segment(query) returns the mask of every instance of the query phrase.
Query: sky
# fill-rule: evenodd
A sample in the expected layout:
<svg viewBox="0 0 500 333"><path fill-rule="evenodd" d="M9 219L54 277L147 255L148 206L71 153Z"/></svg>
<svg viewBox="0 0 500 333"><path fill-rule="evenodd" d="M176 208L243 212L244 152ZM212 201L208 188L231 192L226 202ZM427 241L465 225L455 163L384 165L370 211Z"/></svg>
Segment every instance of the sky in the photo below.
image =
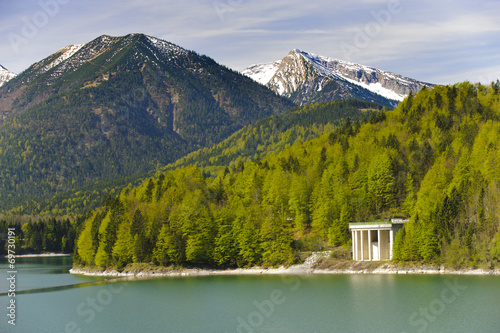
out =
<svg viewBox="0 0 500 333"><path fill-rule="evenodd" d="M122 36L132 33L143 33L166 40L187 49L209 56L227 67L240 71L253 64L271 62L285 57L290 50L297 48L307 52L363 64L435 84L451 84L463 81L489 83L500 78L500 1L492 0L306 0L86 0L0 0L0 64L16 74L67 45L87 43L101 35Z"/></svg>

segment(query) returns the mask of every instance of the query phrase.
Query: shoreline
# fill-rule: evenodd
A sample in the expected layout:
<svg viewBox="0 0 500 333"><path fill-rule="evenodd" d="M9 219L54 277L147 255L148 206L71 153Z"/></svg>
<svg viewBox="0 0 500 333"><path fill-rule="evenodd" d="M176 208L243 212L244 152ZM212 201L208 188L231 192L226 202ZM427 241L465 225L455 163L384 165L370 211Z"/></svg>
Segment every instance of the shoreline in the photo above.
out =
<svg viewBox="0 0 500 333"><path fill-rule="evenodd" d="M69 272L75 275L113 277L135 277L139 278L148 277L204 276L225 275L324 275L331 274L342 275L365 274L375 274L410 275L408 274L434 275L438 274L443 275L496 275L500 276L500 270L488 270L475 268L467 269L452 269L421 266L403 267L399 267L388 264L374 269L357 269L353 268L341 269L318 269L298 268L294 266L289 267L267 268L255 268L219 269L208 269L190 268L175 270L135 270L118 272L117 270L93 270L78 268L71 268Z"/></svg>
<svg viewBox="0 0 500 333"><path fill-rule="evenodd" d="M195 268L173 269L162 267L158 267L158 269L148 269L144 270L138 269L126 270L119 272L116 270L97 270L86 268L72 267L69 272L76 275L111 277L149 278L156 277L179 277L202 276L227 275L286 275L341 274L430 274L453 275L500 275L500 269L491 270L478 268L452 269L441 266L427 266L421 265L404 267L395 265L389 262L358 262L349 260L341 261L329 267L322 267L324 266L320 263L330 255L326 252L313 253L303 264L292 265L288 267L268 268L259 267L228 269L213 269Z"/></svg>
<svg viewBox="0 0 500 333"><path fill-rule="evenodd" d="M53 253L44 253L42 254L29 254L15 255L16 258L22 258L41 257L57 257L68 256L72 256L72 254ZM8 255L2 255L4 256L0 256L2 258L8 258Z"/></svg>

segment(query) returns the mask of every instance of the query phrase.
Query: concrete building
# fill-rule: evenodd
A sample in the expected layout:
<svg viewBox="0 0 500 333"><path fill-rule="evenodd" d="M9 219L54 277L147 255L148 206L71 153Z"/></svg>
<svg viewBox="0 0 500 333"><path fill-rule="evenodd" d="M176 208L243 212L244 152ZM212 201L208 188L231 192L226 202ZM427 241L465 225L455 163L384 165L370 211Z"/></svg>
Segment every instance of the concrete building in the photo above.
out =
<svg viewBox="0 0 500 333"><path fill-rule="evenodd" d="M396 233L403 227L403 223L409 220L397 218L399 219L393 219L389 222L368 222L350 223L349 228L352 233L352 254L353 260L360 261L368 261L391 260L393 256L392 251L394 241Z"/></svg>

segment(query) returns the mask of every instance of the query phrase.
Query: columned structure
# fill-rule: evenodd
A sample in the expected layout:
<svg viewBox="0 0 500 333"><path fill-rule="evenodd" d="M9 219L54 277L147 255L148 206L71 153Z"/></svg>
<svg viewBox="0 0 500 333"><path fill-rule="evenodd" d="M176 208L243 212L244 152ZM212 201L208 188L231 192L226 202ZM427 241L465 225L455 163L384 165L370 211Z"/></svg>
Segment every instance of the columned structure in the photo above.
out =
<svg viewBox="0 0 500 333"><path fill-rule="evenodd" d="M349 225L352 235L353 260L360 261L367 261L392 260L392 249L395 237L397 233L402 227L407 220L399 219L393 219L389 222L372 222L350 223Z"/></svg>

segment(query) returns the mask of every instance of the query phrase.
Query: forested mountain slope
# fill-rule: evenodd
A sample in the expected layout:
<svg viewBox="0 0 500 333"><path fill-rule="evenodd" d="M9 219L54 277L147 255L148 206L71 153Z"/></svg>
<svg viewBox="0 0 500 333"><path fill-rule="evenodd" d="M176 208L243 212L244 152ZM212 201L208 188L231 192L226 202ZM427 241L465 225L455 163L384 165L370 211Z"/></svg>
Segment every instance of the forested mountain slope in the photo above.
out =
<svg viewBox="0 0 500 333"><path fill-rule="evenodd" d="M174 161L192 151L220 142L242 127L262 118L282 112L292 107L292 103L247 77L218 64L212 59L156 38L140 34L132 34L122 37L101 36L86 44L69 46L35 64L0 87L0 210L6 210L35 198L48 197L102 181L144 173Z"/></svg>
<svg viewBox="0 0 500 333"><path fill-rule="evenodd" d="M310 104L305 106L295 107L283 113L260 120L243 128L224 141L211 147L201 149L190 154L167 166L166 169L170 169L193 165L202 168L204 172L216 173L227 166L232 170L239 167L247 161L252 160L259 160L270 154L275 154L288 146L298 142L304 142L317 137L328 131L332 131L337 127L349 122L353 124L364 119L371 119L386 111L386 108L378 104L356 100L339 100L331 102Z"/></svg>
<svg viewBox="0 0 500 333"><path fill-rule="evenodd" d="M294 253L318 243L334 246L351 244L348 222L385 219L397 215L406 215L411 219L398 235L394 250L395 260L422 260L449 264L453 266L472 265L492 266L500 264L500 174L497 166L500 156L500 81L488 86L466 83L424 89L415 96L411 94L395 109L372 121L354 126L349 124L315 139L296 144L256 162L250 161L233 171L222 170L217 177L204 178L200 170L193 166L166 172L156 179L147 180L139 188L125 189L117 198L110 198L103 207L88 215L77 241L76 263L106 267L120 267L133 262L150 262L163 265L191 265L216 267L289 264L295 260Z"/></svg>
<svg viewBox="0 0 500 333"><path fill-rule="evenodd" d="M352 124L365 118L370 119L379 116L379 112L385 112L385 108L375 103L350 100L348 101L338 101L293 108L281 114L265 118L243 128L224 141L209 148L200 149L179 160L174 163L150 172L98 182L58 194L51 197L34 199L12 209L17 214L37 214L58 216L83 214L89 210L97 208L106 196L115 196L128 185L137 186L144 180L158 172L193 164L201 168L205 175L211 174L215 175L227 166L231 169L239 168L248 160L257 160L261 159L269 154L273 154L296 142L303 142L321 135L326 131L330 131L343 124L348 117Z"/></svg>

